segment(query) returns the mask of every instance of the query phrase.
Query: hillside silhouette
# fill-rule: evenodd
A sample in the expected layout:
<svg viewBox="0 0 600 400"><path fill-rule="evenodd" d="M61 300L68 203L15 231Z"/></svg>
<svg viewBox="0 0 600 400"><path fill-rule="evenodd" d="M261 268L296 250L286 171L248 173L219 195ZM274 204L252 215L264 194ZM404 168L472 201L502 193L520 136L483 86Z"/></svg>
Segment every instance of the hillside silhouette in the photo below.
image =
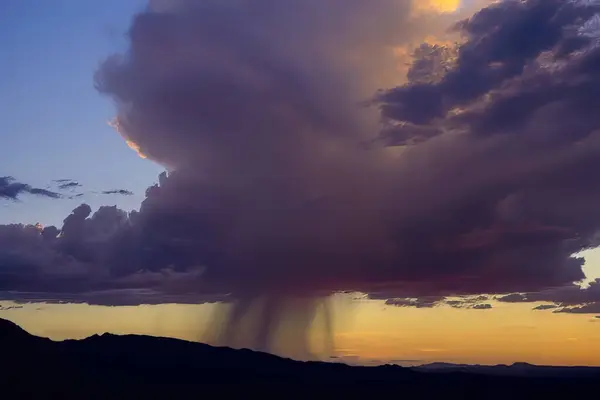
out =
<svg viewBox="0 0 600 400"><path fill-rule="evenodd" d="M547 395L587 393L600 378L600 369L539 367L523 364L510 366L482 367L435 364L418 368L408 368L390 365L375 367L348 366L340 363L302 362L244 349L239 350L174 339L134 335L98 334L81 340L56 341L31 335L12 322L0 319L0 344L2 348L2 370L0 376L0 383L5 393L11 393L18 398L33 398L53 396L71 398L142 397L196 398L206 395L238 395L249 396L255 393L266 393L288 398L315 396L325 393L338 396L391 395L402 397L434 399L441 395L447 398L510 399L541 398Z"/></svg>

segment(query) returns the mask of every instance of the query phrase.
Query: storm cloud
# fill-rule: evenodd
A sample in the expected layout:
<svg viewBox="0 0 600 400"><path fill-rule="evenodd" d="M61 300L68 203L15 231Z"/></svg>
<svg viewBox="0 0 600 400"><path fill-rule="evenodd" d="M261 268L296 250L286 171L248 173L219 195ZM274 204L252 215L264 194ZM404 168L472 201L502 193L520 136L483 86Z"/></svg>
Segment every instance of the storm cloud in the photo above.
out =
<svg viewBox="0 0 600 400"><path fill-rule="evenodd" d="M148 191L139 210L129 214L110 206L94 212L83 204L48 234L29 226L4 227L2 271L6 290L54 287L59 294L121 288L151 288L165 295L187 293L236 299L226 330L231 331L256 302L264 305L254 343L260 348L286 314L295 315L294 326L304 326L314 318L315 307L330 293L355 290L405 306L429 306L446 296L520 292L537 293L583 280L583 260L572 255L598 245L600 180L594 172L600 165L600 120L594 106L600 99L598 32L589 23L600 10L596 3L547 0L497 2L470 16L424 11L423 3L398 0L263 1L178 1L154 1L131 21L128 52L110 57L96 73L96 88L115 102L118 114L113 124L131 148L168 169ZM403 54L413 54L413 65L402 73ZM62 275L52 269L57 261L73 275ZM10 240L23 240L18 251L8 250ZM451 27L454 35L442 40L443 27ZM439 39L423 44L432 31ZM490 309L490 304L474 304L471 308Z"/></svg>
<svg viewBox="0 0 600 400"><path fill-rule="evenodd" d="M598 7L555 1L502 2L490 6L454 27L467 38L456 48L457 59L443 68L439 78L408 83L376 95L383 119L445 133L413 147L360 146L378 135L371 119L373 108L358 108L364 92L363 83L379 70L376 65L347 62L348 53L373 51L384 55L383 47L413 41L411 2L396 1L327 3L299 2L285 8L269 2L213 3L183 2L171 9L141 13L133 20L129 53L109 60L98 74L98 88L119 103L118 129L140 152L170 169L160 185L150 191L139 216L164 227L154 240L170 242L176 232L182 247L173 253L174 264L206 264L206 281L223 291L261 293L265 291L330 292L340 290L374 291L381 286L408 290L418 295L513 291L561 285L582 279L581 260L570 256L593 245L598 221L593 205L598 194L588 173L599 151L592 110L572 106L584 92L582 79L593 79L593 74L578 67L594 56L593 41L575 29L594 16ZM554 86L557 106L565 108L557 122L548 122L556 113L543 112L548 104L531 101L527 119L509 116L498 121L514 120L510 130L486 122L504 104ZM302 16L314 29L299 35L290 14ZM468 73L477 73L471 90L461 85ZM416 115L436 109L436 99L447 99L434 115ZM389 23L389 15L404 16L407 24ZM539 61L552 59L560 68L550 68ZM374 15L373 22L364 16L364 6ZM392 105L409 114L390 112ZM421 94L435 92L434 100ZM531 35L526 26L537 27Z"/></svg>
<svg viewBox="0 0 600 400"><path fill-rule="evenodd" d="M394 49L411 43L436 26L425 17L416 15L411 1L382 0L370 4L361 1L297 2L252 1L231 3L215 2L178 2L157 12L155 7L135 17L130 33L131 45L127 54L109 59L97 75L98 90L111 96L120 107L116 123L119 132L146 157L162 164L170 171L158 186L149 191L139 217L163 228L152 240L173 244L173 236L180 237L178 251L172 250L174 265L197 264L207 265L205 280L218 289L255 297L266 291L317 293L361 288L395 279L420 279L418 268L398 266L398 259L404 257L397 225L409 212L397 186L410 171L395 158L394 151L380 148L366 150L363 144L377 135L379 123L376 110L359 105L377 90L376 77L398 69ZM310 30L300 29L300 25L312 26Z"/></svg>

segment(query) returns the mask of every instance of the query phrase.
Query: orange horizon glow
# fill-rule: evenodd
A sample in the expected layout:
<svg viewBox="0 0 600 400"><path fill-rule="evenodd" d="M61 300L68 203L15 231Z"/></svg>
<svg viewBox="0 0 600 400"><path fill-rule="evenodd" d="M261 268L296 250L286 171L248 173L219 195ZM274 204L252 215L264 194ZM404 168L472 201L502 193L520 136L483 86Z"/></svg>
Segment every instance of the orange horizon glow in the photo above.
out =
<svg viewBox="0 0 600 400"><path fill-rule="evenodd" d="M409 365L443 362L471 364L511 364L515 362L525 362L541 365L583 365L600 366L600 349L594 345L600 338L600 320L591 315L557 314L547 311L533 311L534 304L515 304L492 302L492 310L456 309L444 306L427 309L386 306L382 301L359 301L353 303L351 309L338 309L335 336L337 355L341 361L348 360L353 363L395 363ZM106 307L81 304L24 304L22 308L3 312L0 317L12 320L31 333L57 340L86 337L97 333L110 332L118 334L139 334L174 337L194 341L203 341L202 333L210 320L210 316L216 309L214 304L196 305L184 305L170 304L151 306ZM321 331L313 329L310 333L311 343L322 343ZM282 342L277 353L286 356L286 344Z"/></svg>

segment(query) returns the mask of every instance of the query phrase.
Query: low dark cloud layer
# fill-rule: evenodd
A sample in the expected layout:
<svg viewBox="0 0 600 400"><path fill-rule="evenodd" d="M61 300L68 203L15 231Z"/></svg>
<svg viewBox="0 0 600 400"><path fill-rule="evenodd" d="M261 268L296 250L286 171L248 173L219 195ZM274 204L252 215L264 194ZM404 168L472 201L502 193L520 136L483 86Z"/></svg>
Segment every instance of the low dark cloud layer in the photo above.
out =
<svg viewBox="0 0 600 400"><path fill-rule="evenodd" d="M477 296L468 296L460 298L443 299L440 304L445 304L450 306L454 308L475 309L482 306L484 301L485 302L491 299L485 295L481 295Z"/></svg>
<svg viewBox="0 0 600 400"><path fill-rule="evenodd" d="M600 279L596 279L587 286L583 288L577 285L567 285L562 287L554 288L536 292L513 294L497 298L499 301L510 302L549 302L560 303L566 305L575 305L585 303L600 302Z"/></svg>
<svg viewBox="0 0 600 400"><path fill-rule="evenodd" d="M431 296L433 297L422 297L413 299L409 298L395 298L387 299L385 302L386 305L401 307L430 308L440 305L441 300L444 298L442 297Z"/></svg>
<svg viewBox="0 0 600 400"><path fill-rule="evenodd" d="M16 309L20 309L24 307L22 306L19 305L15 306L0 306L0 311L7 311Z"/></svg>
<svg viewBox="0 0 600 400"><path fill-rule="evenodd" d="M15 178L9 176L0 177L0 198L15 200L19 199L19 197L25 194L29 194L56 199L61 197L60 194L46 189L36 188L24 183L16 181Z"/></svg>
<svg viewBox="0 0 600 400"><path fill-rule="evenodd" d="M548 310L553 309L555 309L559 306L552 304L541 304L543 305L539 305L533 308L533 310L540 311Z"/></svg>
<svg viewBox="0 0 600 400"><path fill-rule="evenodd" d="M496 299L502 302L519 303L542 302L554 303L536 306L533 310L546 310L553 309L557 313L598 313L600 309L600 278L589 283L588 287L583 287L573 284L544 290L535 292L523 293L517 293L499 297Z"/></svg>
<svg viewBox="0 0 600 400"><path fill-rule="evenodd" d="M0 239L2 285L7 290L86 293L107 289L149 288L167 295L193 294L238 299L230 318L239 320L258 299L266 297L261 325L269 332L295 295L317 299L337 291L361 291L399 306L431 307L446 296L519 292L542 293L583 279L583 260L572 255L598 245L600 178L593 172L600 168L600 117L594 108L600 97L598 32L588 23L600 10L594 2L547 0L497 2L456 24L457 16L420 12L415 2L398 0L363 0L298 1L250 0L239 2L182 0L174 2L156 1L133 19L128 52L108 58L96 75L97 89L117 103L118 115L114 124L133 149L168 169L148 191L139 211L126 213L114 207L103 207L94 213L86 204L75 209L60 229L23 226L2 227ZM450 25L463 41L449 46L438 43L419 44L428 34L441 32ZM407 83L399 74L398 50L417 44ZM292 309L304 323L312 319L315 303L308 301ZM490 303L464 303L453 305L488 310Z"/></svg>
<svg viewBox="0 0 600 400"><path fill-rule="evenodd" d="M600 313L600 301L595 303L585 304L580 306L572 307L568 307L560 308L554 312L560 313L581 314L595 314Z"/></svg>
<svg viewBox="0 0 600 400"><path fill-rule="evenodd" d="M443 306L448 306L459 309L488 309L493 307L489 304L483 303L490 300L489 296L483 295L477 296L448 297L440 296L424 296L416 298L383 298L386 305L401 307L428 308ZM372 294L368 297L374 300L381 299L380 295Z"/></svg>

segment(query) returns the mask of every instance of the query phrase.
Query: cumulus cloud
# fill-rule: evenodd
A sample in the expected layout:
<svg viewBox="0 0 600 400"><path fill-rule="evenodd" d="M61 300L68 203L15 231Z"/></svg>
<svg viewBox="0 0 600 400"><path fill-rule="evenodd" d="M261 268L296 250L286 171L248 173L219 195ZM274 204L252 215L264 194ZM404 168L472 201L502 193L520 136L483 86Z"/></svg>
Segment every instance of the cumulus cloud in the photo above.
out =
<svg viewBox="0 0 600 400"><path fill-rule="evenodd" d="M48 289L65 285L64 290L75 290L80 282L89 278L90 271L80 262L68 256L57 251L48 243L56 239L56 232L53 227L43 228L38 225L0 225L0 290L34 290L42 288Z"/></svg>
<svg viewBox="0 0 600 400"><path fill-rule="evenodd" d="M133 150L168 169L148 191L139 211L129 214L107 206L94 213L83 205L66 218L58 236L20 227L10 232L24 236L23 250L10 256L31 270L19 280L12 269L14 288L44 276L54 257L65 257L63 264L89 278L60 282L90 291L119 282L126 287L134 284L126 279L139 271L153 279L133 281L177 293L193 286L198 293L238 299L228 322L229 332L260 299L263 308L255 343L264 343L286 313L296 314L295 326L303 326L314 317L315 300L337 291L360 291L404 305L427 306L447 295L471 296L481 293L539 292L583 279L582 260L571 255L598 245L600 185L593 171L600 167L600 121L594 109L600 86L597 69L600 52L588 22L600 9L596 4L551 0L507 1L495 3L457 24L460 14L447 14L441 3L424 13L423 2L396 0L212 1L154 1L132 21L128 52L108 58L96 75L97 89L117 103L115 126ZM168 290L157 272L167 269L175 274L203 271ZM423 44L430 34L441 35L451 25L459 43L436 40ZM407 53L416 59L403 77L401 71ZM36 246L43 248L34 258L27 254ZM489 304L473 303L472 308L487 309Z"/></svg>
<svg viewBox="0 0 600 400"><path fill-rule="evenodd" d="M16 181L15 178L9 176L0 177L0 198L16 200L23 194L29 194L56 199L61 197L60 194L46 189L36 188L24 183Z"/></svg>
<svg viewBox="0 0 600 400"><path fill-rule="evenodd" d="M114 271L132 260L124 250L133 244L130 219L135 213L129 215L115 206L102 207L92 214L91 209L87 204L81 204L65 219L62 227L34 225L0 225L0 298L5 300L26 301L53 301L86 302L92 304L115 305L170 302L175 300L186 303L221 300L226 297L212 292L207 296L198 291L198 277L203 273L202 269L190 267L184 271L176 270L169 263L150 271L135 263L131 270ZM134 252L142 252L137 247Z"/></svg>

